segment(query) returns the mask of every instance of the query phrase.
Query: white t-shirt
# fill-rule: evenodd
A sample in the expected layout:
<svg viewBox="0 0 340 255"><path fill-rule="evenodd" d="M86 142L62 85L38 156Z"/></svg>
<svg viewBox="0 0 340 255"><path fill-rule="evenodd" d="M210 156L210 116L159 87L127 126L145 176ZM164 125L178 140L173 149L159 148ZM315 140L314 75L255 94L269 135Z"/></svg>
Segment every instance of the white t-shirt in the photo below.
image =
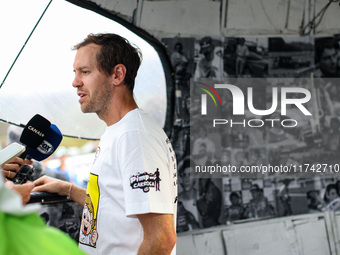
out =
<svg viewBox="0 0 340 255"><path fill-rule="evenodd" d="M177 200L177 168L175 154L168 138L162 129L150 116L140 109L135 109L124 116L122 120L107 128L100 141L90 175L87 191L87 197L82 218L79 246L89 254L99 254L103 255L116 254L136 254L143 239L143 229L136 215L147 213L161 213L174 215L174 224L176 224ZM172 255L176 252L174 247Z"/></svg>

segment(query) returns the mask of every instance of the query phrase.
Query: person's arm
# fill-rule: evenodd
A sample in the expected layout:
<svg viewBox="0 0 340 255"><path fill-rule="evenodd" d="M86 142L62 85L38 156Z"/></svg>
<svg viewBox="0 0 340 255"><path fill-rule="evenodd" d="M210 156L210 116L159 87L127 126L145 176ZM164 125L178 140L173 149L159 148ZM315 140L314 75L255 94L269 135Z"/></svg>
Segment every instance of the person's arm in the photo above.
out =
<svg viewBox="0 0 340 255"><path fill-rule="evenodd" d="M150 213L146 214L141 214L137 215L138 218L143 228L144 234L143 240L138 252L138 255L142 255L146 254L151 255L155 254L157 255L170 254L173 249L175 245L177 240L176 233L174 226L174 222L173 215L169 214L163 214Z"/></svg>
<svg viewBox="0 0 340 255"><path fill-rule="evenodd" d="M78 203L79 205L84 206L86 194L86 190L71 183L66 181L64 181L46 176L42 176L42 177L34 181L35 188L31 191L34 192L40 192L42 191L52 193L56 193L59 195L64 196L68 196L74 201Z"/></svg>

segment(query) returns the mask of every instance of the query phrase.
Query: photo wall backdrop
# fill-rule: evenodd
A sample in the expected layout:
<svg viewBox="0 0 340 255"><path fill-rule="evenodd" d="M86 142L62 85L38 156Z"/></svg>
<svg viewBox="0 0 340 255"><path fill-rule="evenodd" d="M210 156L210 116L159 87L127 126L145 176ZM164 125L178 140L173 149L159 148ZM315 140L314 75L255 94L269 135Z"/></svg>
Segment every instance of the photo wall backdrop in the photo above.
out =
<svg viewBox="0 0 340 255"><path fill-rule="evenodd" d="M336 35L324 37L239 37L163 38L162 42L166 46L174 71L176 91L176 109L171 139L177 156L179 180L179 198L177 232L226 224L237 221L247 221L270 217L277 217L330 210L340 210L340 82L340 37ZM245 97L243 115L235 115L235 95L229 89L219 90L215 84L232 84L238 88ZM256 111L251 109L247 100L251 86L253 108L261 111L272 109L275 95L278 99L276 110L265 116L256 116ZM239 173L242 168L262 169L257 173ZM215 171L222 166L236 169L236 172L226 171ZM263 166L276 168L277 172L263 172ZM287 91L288 104L282 101L282 91ZM282 106L287 106L286 113L282 114ZM291 102L303 102L300 107ZM208 113L202 113L205 106ZM205 105L201 99L206 98Z"/></svg>

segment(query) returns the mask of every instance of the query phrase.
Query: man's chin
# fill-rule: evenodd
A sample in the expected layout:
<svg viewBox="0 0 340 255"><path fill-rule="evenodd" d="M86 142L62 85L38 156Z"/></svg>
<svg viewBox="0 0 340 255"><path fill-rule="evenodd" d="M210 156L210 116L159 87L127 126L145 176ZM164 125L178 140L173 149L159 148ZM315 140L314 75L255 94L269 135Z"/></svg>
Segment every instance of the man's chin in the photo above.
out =
<svg viewBox="0 0 340 255"><path fill-rule="evenodd" d="M91 113L92 111L84 106L82 104L81 107L81 111L84 113Z"/></svg>

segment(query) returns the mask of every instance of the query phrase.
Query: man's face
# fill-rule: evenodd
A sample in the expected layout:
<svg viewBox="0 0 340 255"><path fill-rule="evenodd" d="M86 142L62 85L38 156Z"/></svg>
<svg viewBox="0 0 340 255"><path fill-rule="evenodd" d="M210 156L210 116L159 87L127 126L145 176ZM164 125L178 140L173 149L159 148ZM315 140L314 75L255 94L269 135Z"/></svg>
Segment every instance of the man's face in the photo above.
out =
<svg viewBox="0 0 340 255"><path fill-rule="evenodd" d="M321 56L320 63L320 67L322 71L325 75L330 74L328 75L332 75L336 74L338 70L337 65L338 55L337 51L333 48L325 48Z"/></svg>
<svg viewBox="0 0 340 255"><path fill-rule="evenodd" d="M175 44L175 51L181 53L182 52L182 48L183 48L181 44L177 44L176 46Z"/></svg>
<svg viewBox="0 0 340 255"><path fill-rule="evenodd" d="M207 148L206 144L201 144L199 148L199 153L202 154L206 154L207 150Z"/></svg>
<svg viewBox="0 0 340 255"><path fill-rule="evenodd" d="M77 93L80 97L79 102L81 105L81 109L84 113L88 113L93 112L99 115L107 112L110 101L111 103L113 85L111 85L110 81L110 77L99 71L97 66L96 55L100 48L100 46L93 44L88 45L80 48L77 52L74 63L73 68L74 66L75 77L72 86L77 88Z"/></svg>
<svg viewBox="0 0 340 255"><path fill-rule="evenodd" d="M251 194L254 199L260 198L259 197L259 191L255 189L253 190L251 190Z"/></svg>
<svg viewBox="0 0 340 255"><path fill-rule="evenodd" d="M210 54L213 50L213 48L210 44L209 46L201 46L200 53L206 56Z"/></svg>
<svg viewBox="0 0 340 255"><path fill-rule="evenodd" d="M238 205L239 203L239 198L237 196L233 196L232 195L231 200L232 205Z"/></svg>
<svg viewBox="0 0 340 255"><path fill-rule="evenodd" d="M189 167L185 169L181 177L181 182L182 186L185 191L190 191L192 188L194 184L194 180L191 176L192 169Z"/></svg>
<svg viewBox="0 0 340 255"><path fill-rule="evenodd" d="M331 189L328 194L328 197L329 201L333 201L335 199L339 197L337 192L336 189Z"/></svg>

